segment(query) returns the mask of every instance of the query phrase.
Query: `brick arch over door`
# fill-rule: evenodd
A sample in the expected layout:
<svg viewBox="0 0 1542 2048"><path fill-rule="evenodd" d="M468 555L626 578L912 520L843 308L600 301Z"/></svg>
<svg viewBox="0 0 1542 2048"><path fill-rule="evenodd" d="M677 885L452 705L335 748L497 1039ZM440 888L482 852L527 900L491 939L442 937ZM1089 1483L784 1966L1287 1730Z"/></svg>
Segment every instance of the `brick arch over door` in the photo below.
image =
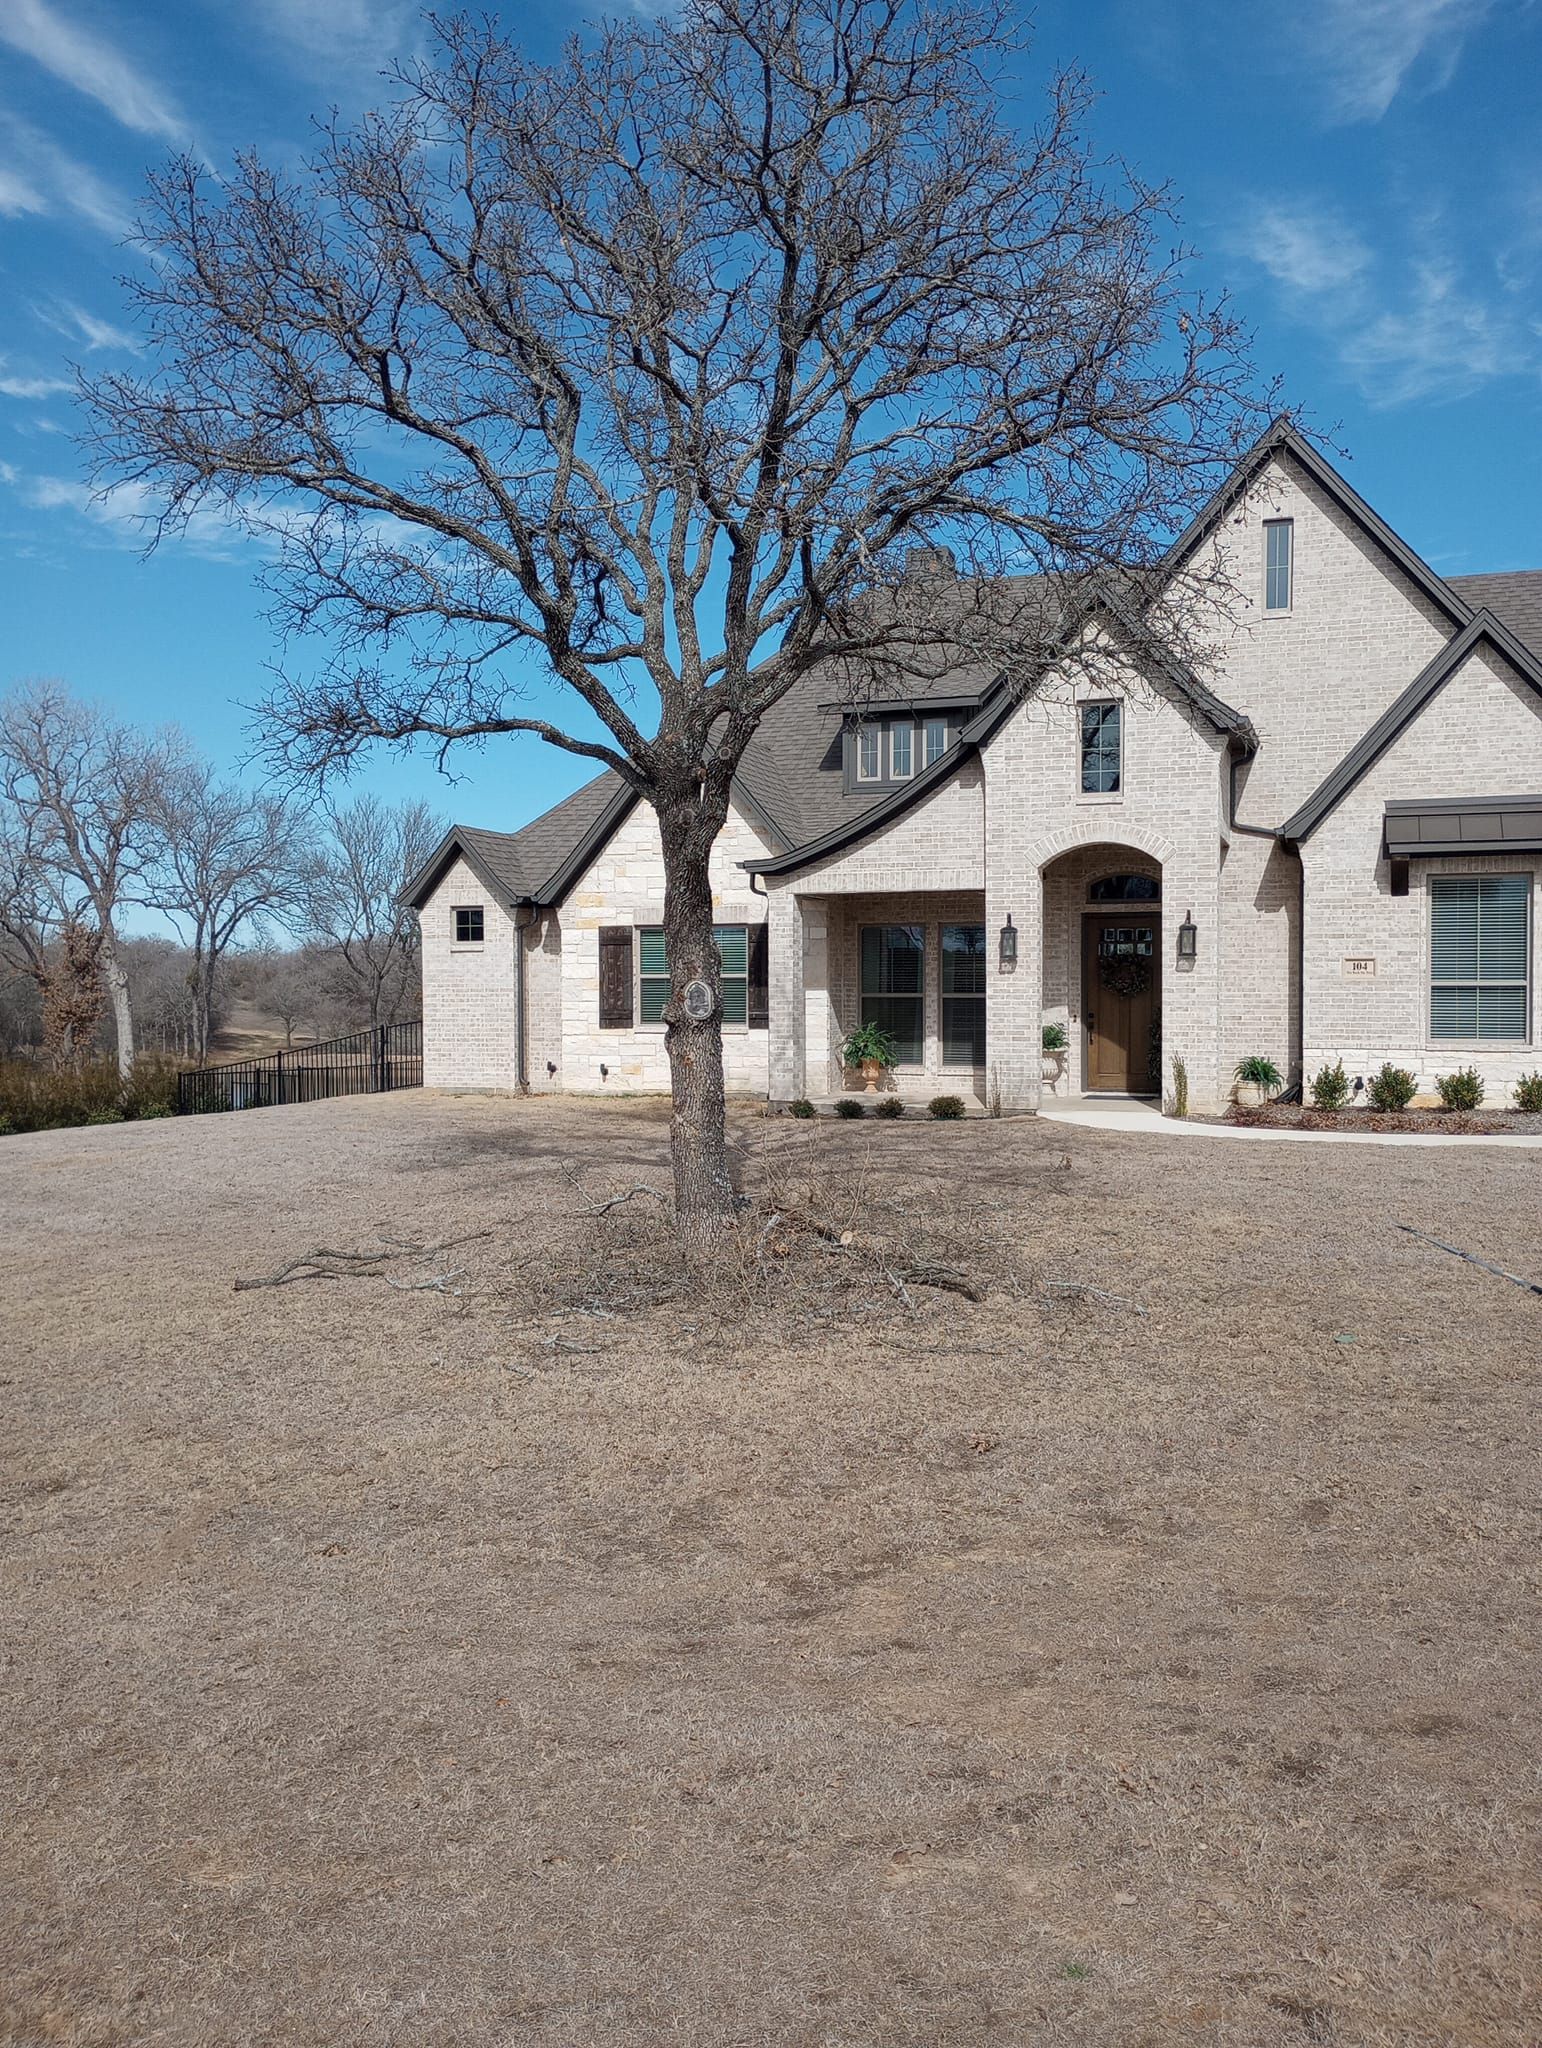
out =
<svg viewBox="0 0 1542 2048"><path fill-rule="evenodd" d="M1156 861L1165 869L1175 858L1174 843L1164 836L1133 825L1087 821L1046 836L1029 848L1027 859L1031 866L1041 870L1067 853L1083 848L1098 847L1114 854L1121 848L1137 850Z"/></svg>

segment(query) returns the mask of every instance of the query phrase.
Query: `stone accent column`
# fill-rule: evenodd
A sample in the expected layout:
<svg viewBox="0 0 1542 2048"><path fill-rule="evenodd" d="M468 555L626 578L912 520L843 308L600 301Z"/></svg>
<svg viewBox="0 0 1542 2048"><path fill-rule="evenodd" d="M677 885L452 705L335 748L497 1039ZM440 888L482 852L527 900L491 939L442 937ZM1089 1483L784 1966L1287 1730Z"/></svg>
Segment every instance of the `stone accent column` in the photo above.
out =
<svg viewBox="0 0 1542 2048"><path fill-rule="evenodd" d="M804 976L804 923L802 908L789 883L780 885L773 879L768 881L768 1097L774 1101L790 1101L804 1095L806 1059Z"/></svg>
<svg viewBox="0 0 1542 2048"><path fill-rule="evenodd" d="M986 1089L988 1105L995 1097L1003 1114L1032 1113L1040 1106L1042 1066L1041 1029L1043 958L1043 891L1041 870L1014 857L994 841L986 891L987 952ZM1017 934L1015 965L1002 965L999 936L1009 917Z"/></svg>

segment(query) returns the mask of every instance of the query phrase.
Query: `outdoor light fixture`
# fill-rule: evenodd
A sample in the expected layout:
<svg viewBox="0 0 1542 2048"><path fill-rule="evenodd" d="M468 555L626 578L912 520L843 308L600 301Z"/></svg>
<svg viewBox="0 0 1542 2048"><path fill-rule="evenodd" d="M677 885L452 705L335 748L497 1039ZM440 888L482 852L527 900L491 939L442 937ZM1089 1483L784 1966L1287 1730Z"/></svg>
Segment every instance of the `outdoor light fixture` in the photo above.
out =
<svg viewBox="0 0 1542 2048"><path fill-rule="evenodd" d="M1180 960L1195 960L1197 953L1197 929L1190 910L1178 928L1177 955Z"/></svg>
<svg viewBox="0 0 1542 2048"><path fill-rule="evenodd" d="M1001 968L1007 968L1015 966L1017 959L1017 932L1013 925L1010 912L999 934L999 957Z"/></svg>

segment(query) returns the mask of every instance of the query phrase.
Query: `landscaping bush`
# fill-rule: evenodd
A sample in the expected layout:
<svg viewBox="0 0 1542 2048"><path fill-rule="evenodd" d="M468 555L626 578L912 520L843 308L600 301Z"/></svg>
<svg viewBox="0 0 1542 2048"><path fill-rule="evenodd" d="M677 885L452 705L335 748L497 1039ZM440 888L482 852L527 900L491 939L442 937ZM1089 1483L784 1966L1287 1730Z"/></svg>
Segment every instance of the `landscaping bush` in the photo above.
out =
<svg viewBox="0 0 1542 2048"><path fill-rule="evenodd" d="M804 1119L810 1119L816 1116L814 1105L806 1097L792 1101L788 1106L788 1114L795 1118Z"/></svg>
<svg viewBox="0 0 1542 2048"><path fill-rule="evenodd" d="M151 1059L139 1062L127 1089L121 1084L115 1062L105 1061L74 1069L55 1069L24 1060L0 1062L0 1134L29 1132L174 1114L177 1067L169 1062Z"/></svg>
<svg viewBox="0 0 1542 2048"><path fill-rule="evenodd" d="M1313 1106L1320 1110L1335 1111L1344 1107L1350 1092L1350 1082L1340 1058L1331 1067L1324 1064L1311 1083L1311 1094Z"/></svg>
<svg viewBox="0 0 1542 2048"><path fill-rule="evenodd" d="M1535 1071L1530 1074L1519 1077L1515 1084L1515 1105L1518 1111L1542 1114L1542 1071Z"/></svg>
<svg viewBox="0 0 1542 2048"><path fill-rule="evenodd" d="M932 1099L928 1106L930 1115L937 1120L958 1120L965 1116L965 1106L961 1097L953 1094L940 1094Z"/></svg>
<svg viewBox="0 0 1542 2048"><path fill-rule="evenodd" d="M1476 1070L1470 1067L1446 1076L1437 1076L1436 1088L1443 1106L1448 1110L1469 1111L1479 1109L1484 1098L1484 1084Z"/></svg>
<svg viewBox="0 0 1542 2048"><path fill-rule="evenodd" d="M1173 1082L1172 1113L1175 1119L1187 1119L1189 1107L1189 1087L1186 1064L1181 1057L1174 1055L1172 1059Z"/></svg>
<svg viewBox="0 0 1542 2048"><path fill-rule="evenodd" d="M874 1111L876 1117L886 1119L895 1119L903 1117L905 1113L905 1103L900 1097L892 1095L883 1098L877 1105Z"/></svg>
<svg viewBox="0 0 1542 2048"><path fill-rule="evenodd" d="M1368 1090L1371 1106L1378 1111L1397 1112L1406 1109L1416 1091L1417 1083L1415 1076L1406 1070L1395 1067L1390 1062L1384 1064L1370 1080Z"/></svg>
<svg viewBox="0 0 1542 2048"><path fill-rule="evenodd" d="M866 1115L865 1105L852 1097L842 1097L834 1104L834 1114L839 1118L846 1120L861 1119Z"/></svg>

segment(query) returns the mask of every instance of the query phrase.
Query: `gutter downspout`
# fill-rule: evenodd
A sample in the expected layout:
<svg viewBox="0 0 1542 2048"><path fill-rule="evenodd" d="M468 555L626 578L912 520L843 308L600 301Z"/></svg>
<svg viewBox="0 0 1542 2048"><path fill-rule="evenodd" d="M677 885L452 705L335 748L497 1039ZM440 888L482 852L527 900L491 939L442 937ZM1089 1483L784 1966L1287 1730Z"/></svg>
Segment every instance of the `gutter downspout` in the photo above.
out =
<svg viewBox="0 0 1542 2048"><path fill-rule="evenodd" d="M515 945L514 949L515 1007L516 1091L520 1096L529 1095L527 1047L527 984L524 933L538 921L539 912L532 905L524 904L515 907Z"/></svg>

